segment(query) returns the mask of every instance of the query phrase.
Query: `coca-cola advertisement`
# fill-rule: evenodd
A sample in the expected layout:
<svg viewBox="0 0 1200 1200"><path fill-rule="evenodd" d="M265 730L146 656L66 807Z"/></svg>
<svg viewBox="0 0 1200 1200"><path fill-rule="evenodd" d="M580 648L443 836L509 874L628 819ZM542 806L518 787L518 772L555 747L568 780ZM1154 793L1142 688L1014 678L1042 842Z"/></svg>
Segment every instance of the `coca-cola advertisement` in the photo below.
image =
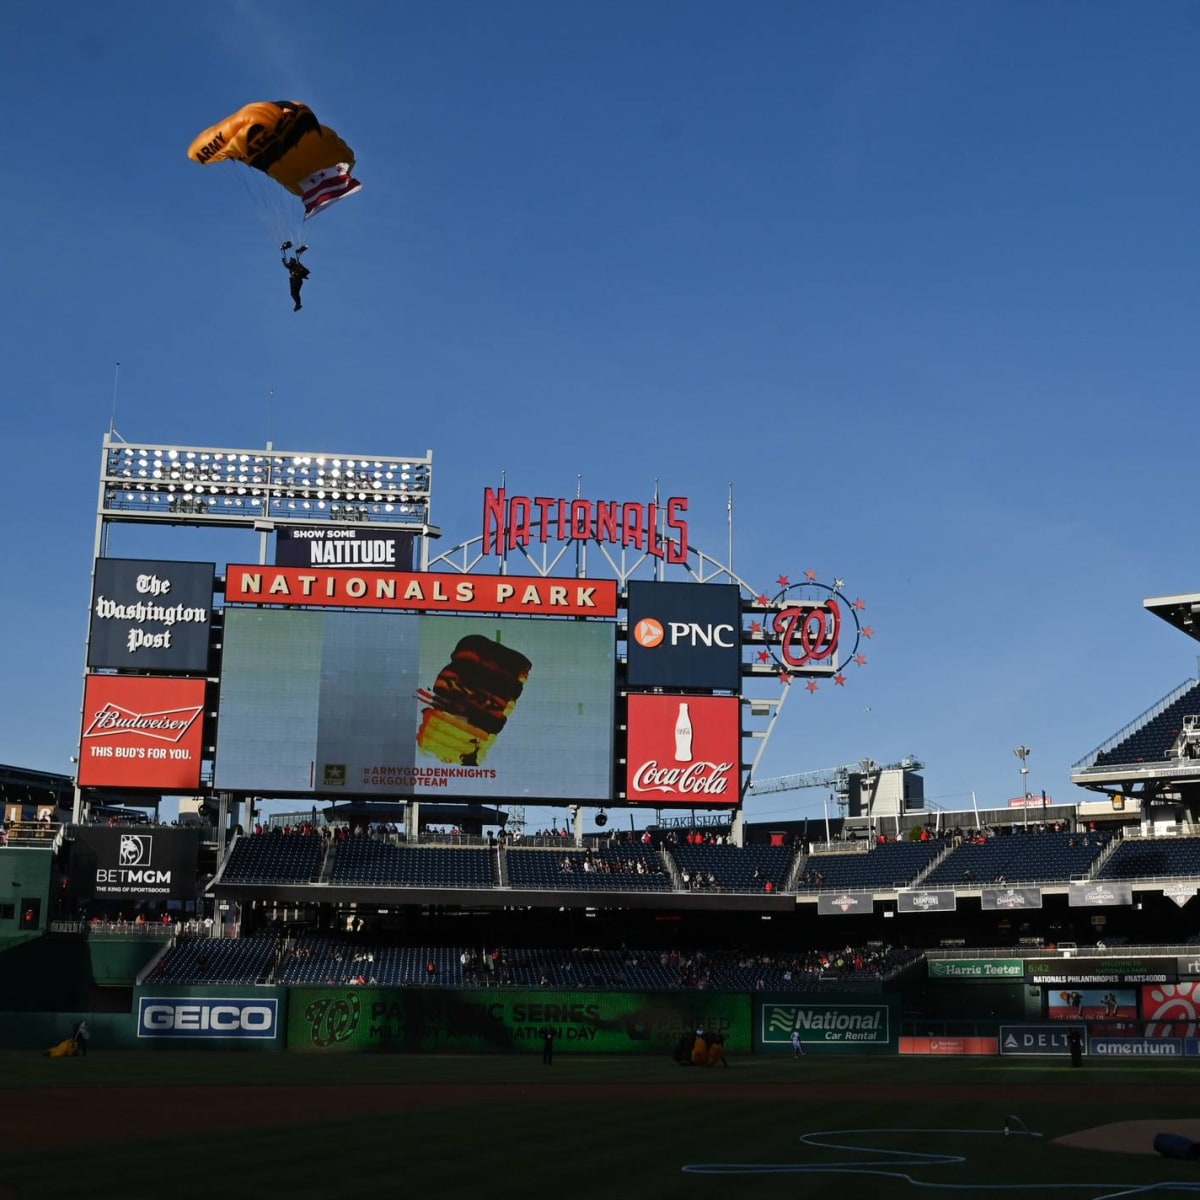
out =
<svg viewBox="0 0 1200 1200"><path fill-rule="evenodd" d="M86 680L79 760L78 782L81 787L148 789L163 792L195 790L200 784L203 720L206 680L195 679L109 675L89 675Z"/></svg>
<svg viewBox="0 0 1200 1200"><path fill-rule="evenodd" d="M735 697L680 695L629 695L628 700L628 725L626 797L629 801L665 806L709 807L738 804L740 787L740 701Z"/></svg>
<svg viewBox="0 0 1200 1200"><path fill-rule="evenodd" d="M612 793L612 732L615 686L615 624L401 613L227 609L225 621L215 772L216 787L262 794L391 795L444 798L609 800Z"/></svg>

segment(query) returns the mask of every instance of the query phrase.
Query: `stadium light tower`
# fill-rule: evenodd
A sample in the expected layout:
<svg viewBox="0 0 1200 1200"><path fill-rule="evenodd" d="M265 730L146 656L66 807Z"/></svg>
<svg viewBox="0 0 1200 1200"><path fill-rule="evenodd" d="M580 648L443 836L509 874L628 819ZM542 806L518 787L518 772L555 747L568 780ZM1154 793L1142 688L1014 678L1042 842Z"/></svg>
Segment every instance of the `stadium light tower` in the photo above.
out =
<svg viewBox="0 0 1200 1200"><path fill-rule="evenodd" d="M1030 792L1028 786L1028 779L1029 769L1027 763L1028 756L1031 752L1030 748L1024 745L1019 745L1013 749L1013 753L1020 761L1020 772L1022 784L1023 824L1027 830L1028 824L1028 812Z"/></svg>

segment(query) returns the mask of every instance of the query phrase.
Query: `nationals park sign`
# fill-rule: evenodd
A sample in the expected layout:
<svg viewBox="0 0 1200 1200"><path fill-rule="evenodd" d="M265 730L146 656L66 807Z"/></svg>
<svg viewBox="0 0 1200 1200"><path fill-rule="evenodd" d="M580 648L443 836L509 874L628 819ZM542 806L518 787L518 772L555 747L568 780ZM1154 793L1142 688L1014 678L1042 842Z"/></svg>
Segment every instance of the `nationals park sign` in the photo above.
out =
<svg viewBox="0 0 1200 1200"><path fill-rule="evenodd" d="M483 575L313 567L293 567L229 564L226 572L225 601L236 603L438 611L573 616L616 617L617 608L617 584L615 580L546 578L541 576Z"/></svg>

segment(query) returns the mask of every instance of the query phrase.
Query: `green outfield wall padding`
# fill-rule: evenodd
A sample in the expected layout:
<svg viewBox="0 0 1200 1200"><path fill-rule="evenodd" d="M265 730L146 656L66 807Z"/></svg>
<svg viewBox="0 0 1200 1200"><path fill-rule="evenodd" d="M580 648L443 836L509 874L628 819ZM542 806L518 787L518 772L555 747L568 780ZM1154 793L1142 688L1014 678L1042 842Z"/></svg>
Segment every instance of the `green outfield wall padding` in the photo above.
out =
<svg viewBox="0 0 1200 1200"><path fill-rule="evenodd" d="M683 1036L703 1027L723 1034L731 1054L750 1050L750 999L744 995L709 993L633 993L538 990L387 989L345 986L290 989L287 1049L307 1052L368 1051L542 1053L542 1030L554 1029L556 1054L582 1053L671 1054Z"/></svg>

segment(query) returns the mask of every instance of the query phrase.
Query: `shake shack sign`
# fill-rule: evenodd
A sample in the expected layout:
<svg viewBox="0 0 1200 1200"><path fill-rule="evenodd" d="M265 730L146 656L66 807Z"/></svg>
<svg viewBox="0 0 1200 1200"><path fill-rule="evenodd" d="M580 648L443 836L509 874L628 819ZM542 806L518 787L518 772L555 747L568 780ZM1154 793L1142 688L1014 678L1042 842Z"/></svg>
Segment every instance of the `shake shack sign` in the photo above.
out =
<svg viewBox="0 0 1200 1200"><path fill-rule="evenodd" d="M95 564L87 663L89 668L110 668L143 671L166 671L175 674L203 674L207 671L213 594L214 564L205 563L99 558Z"/></svg>

